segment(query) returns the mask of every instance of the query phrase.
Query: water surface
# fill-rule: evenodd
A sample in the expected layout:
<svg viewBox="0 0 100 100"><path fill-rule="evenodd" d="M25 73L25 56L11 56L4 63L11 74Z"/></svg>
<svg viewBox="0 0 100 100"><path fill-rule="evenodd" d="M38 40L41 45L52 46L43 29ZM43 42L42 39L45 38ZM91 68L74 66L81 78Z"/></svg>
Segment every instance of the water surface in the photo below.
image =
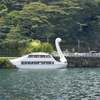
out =
<svg viewBox="0 0 100 100"><path fill-rule="evenodd" d="M66 68L68 69L42 70L14 70L16 69L10 70L0 70L0 100L100 100L100 68Z"/></svg>

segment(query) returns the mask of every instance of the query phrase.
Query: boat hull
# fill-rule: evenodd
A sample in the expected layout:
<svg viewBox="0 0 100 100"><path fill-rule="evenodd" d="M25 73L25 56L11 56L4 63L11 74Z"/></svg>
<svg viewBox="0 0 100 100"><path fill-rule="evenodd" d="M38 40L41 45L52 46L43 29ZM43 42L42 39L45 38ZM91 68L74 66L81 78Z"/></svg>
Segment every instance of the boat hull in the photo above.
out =
<svg viewBox="0 0 100 100"><path fill-rule="evenodd" d="M67 64L55 64L53 65L23 65L15 66L19 69L65 69L67 66Z"/></svg>

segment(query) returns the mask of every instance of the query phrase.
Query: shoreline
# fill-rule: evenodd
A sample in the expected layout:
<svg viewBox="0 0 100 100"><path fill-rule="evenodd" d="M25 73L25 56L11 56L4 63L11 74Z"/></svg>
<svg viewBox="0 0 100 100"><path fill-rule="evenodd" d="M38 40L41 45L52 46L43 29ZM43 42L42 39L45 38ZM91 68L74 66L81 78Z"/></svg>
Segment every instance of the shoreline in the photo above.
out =
<svg viewBox="0 0 100 100"><path fill-rule="evenodd" d="M66 68L100 68L100 57L66 57L68 64ZM15 69L15 67L14 67L9 63L9 59L13 59L18 57L0 57L0 69ZM55 57L53 56L55 60L59 61L57 60L61 59L59 57Z"/></svg>

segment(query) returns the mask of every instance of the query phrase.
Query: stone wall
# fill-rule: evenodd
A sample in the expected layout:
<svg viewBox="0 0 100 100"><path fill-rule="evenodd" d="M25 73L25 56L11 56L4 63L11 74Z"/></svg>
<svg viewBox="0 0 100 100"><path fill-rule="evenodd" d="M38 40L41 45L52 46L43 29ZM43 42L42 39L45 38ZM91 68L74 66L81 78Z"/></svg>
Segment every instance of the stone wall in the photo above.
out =
<svg viewBox="0 0 100 100"><path fill-rule="evenodd" d="M100 57L66 57L68 64L68 66L66 67L71 68L75 68L88 67L100 67ZM53 57L57 60L59 60L59 57Z"/></svg>

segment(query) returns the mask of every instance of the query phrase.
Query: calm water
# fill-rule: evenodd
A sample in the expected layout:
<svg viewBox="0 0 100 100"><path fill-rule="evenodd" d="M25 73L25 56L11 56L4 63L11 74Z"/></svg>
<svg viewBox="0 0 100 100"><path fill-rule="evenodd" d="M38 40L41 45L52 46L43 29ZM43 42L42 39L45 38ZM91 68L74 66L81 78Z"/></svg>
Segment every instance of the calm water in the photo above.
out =
<svg viewBox="0 0 100 100"><path fill-rule="evenodd" d="M0 70L0 100L100 100L100 68L67 68L69 69L44 70L5 70Z"/></svg>

